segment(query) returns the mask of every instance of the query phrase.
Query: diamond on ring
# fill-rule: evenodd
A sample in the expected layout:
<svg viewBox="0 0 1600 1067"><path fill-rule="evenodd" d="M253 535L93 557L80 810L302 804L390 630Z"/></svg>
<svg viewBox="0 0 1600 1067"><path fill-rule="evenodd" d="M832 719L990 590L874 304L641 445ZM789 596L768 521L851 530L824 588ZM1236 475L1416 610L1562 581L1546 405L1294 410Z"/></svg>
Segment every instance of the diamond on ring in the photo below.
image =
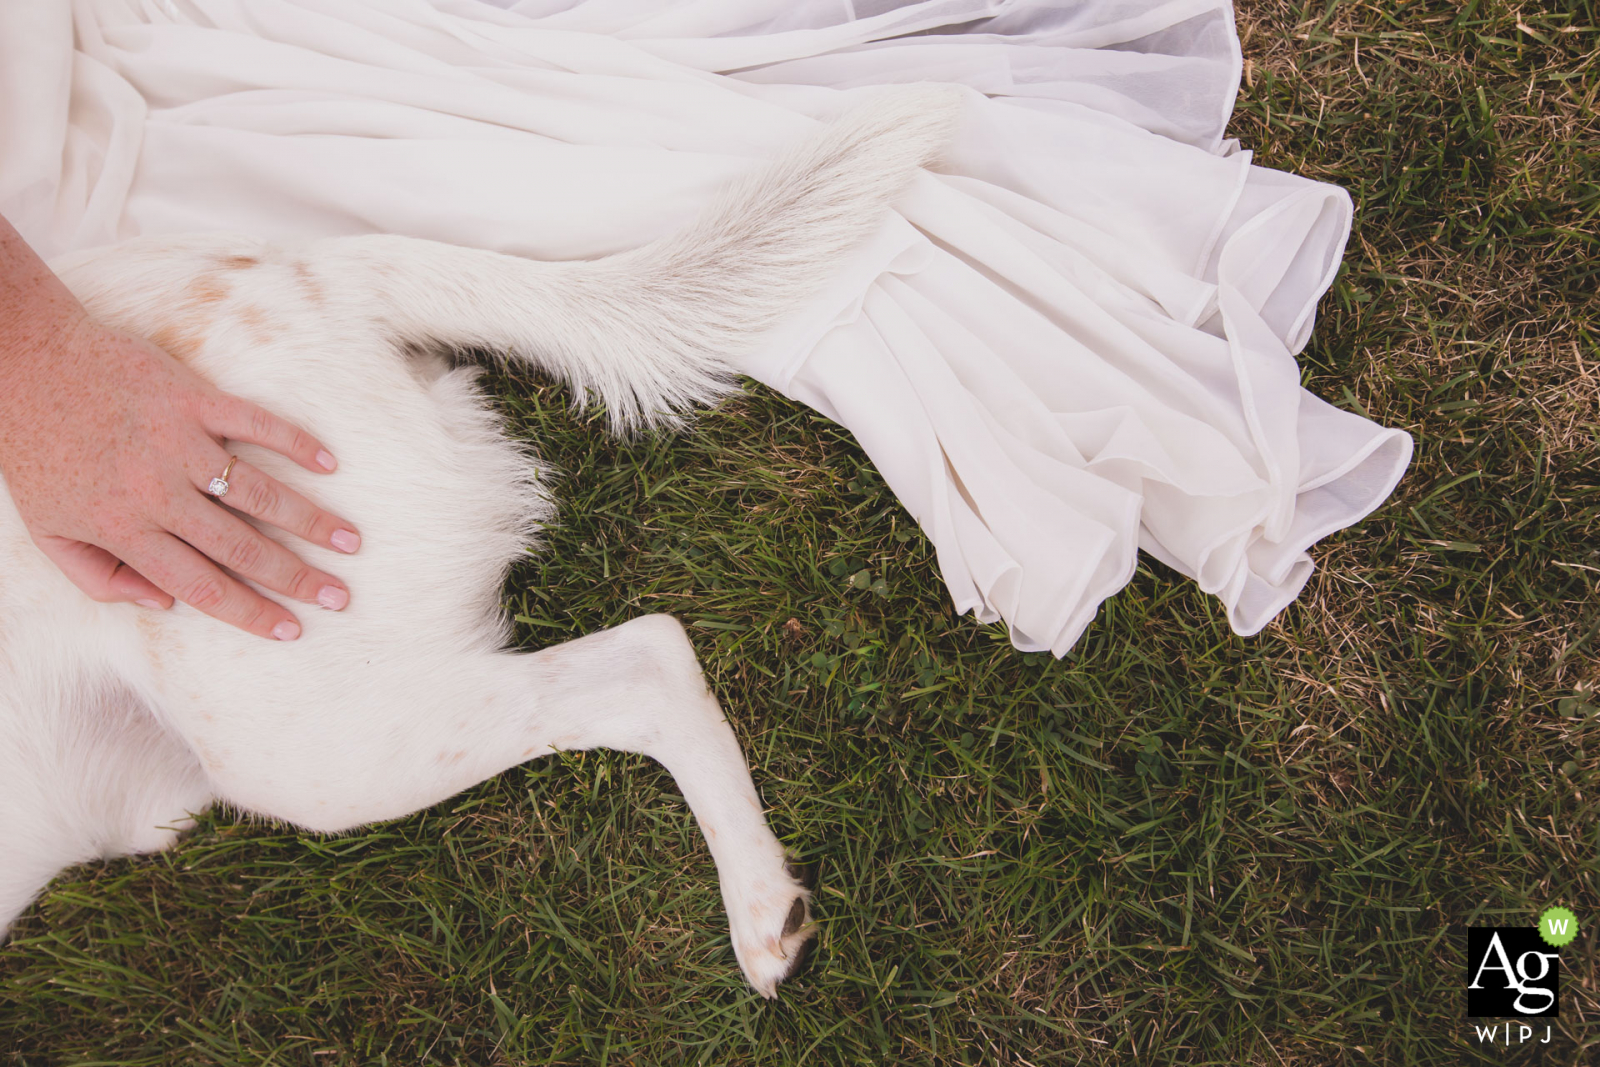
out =
<svg viewBox="0 0 1600 1067"><path fill-rule="evenodd" d="M218 499L224 498L229 489L228 478L237 462L238 456L230 456L226 466L220 475L212 478L207 487L206 492Z"/></svg>

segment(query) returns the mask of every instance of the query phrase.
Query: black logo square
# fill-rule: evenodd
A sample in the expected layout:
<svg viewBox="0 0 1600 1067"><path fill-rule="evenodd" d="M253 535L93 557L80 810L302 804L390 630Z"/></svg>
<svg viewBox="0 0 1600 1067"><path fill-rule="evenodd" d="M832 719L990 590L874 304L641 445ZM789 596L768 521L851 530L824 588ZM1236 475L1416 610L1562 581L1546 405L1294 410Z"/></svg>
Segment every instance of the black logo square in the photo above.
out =
<svg viewBox="0 0 1600 1067"><path fill-rule="evenodd" d="M1559 953L1541 940L1535 927L1499 927L1495 928L1468 928L1467 933L1467 1017L1472 1018L1528 1018L1555 1017L1558 1013L1560 967Z"/></svg>

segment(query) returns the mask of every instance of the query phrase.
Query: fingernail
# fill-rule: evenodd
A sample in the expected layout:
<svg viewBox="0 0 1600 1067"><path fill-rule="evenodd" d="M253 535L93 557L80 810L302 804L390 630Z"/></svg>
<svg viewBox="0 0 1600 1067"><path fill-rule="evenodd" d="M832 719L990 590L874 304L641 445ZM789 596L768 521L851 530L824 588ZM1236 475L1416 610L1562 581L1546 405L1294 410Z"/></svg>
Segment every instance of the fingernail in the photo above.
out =
<svg viewBox="0 0 1600 1067"><path fill-rule="evenodd" d="M153 599L137 599L135 603L140 606L151 609L161 610L163 606L160 602Z"/></svg>
<svg viewBox="0 0 1600 1067"><path fill-rule="evenodd" d="M301 635L301 628L297 623L291 620L283 620L272 629L272 636L279 641L294 641Z"/></svg>
<svg viewBox="0 0 1600 1067"><path fill-rule="evenodd" d="M336 549L346 553L353 553L357 551L361 542L360 537L352 531L341 529L334 532L329 539Z"/></svg>
<svg viewBox="0 0 1600 1067"><path fill-rule="evenodd" d="M343 609L349 603L349 595L347 591L338 587L330 585L322 588L316 596L317 603L326 609L336 611Z"/></svg>
<svg viewBox="0 0 1600 1067"><path fill-rule="evenodd" d="M337 465L336 461L332 454L325 450L319 450L315 457L318 463L327 471L332 471L336 469Z"/></svg>

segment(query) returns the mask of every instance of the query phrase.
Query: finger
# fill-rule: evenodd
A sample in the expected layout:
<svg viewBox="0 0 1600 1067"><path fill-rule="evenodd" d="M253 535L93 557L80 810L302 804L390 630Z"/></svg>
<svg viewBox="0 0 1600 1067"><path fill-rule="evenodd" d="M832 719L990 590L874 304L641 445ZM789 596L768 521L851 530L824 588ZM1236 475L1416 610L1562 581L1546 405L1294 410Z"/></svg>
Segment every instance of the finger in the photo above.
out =
<svg viewBox="0 0 1600 1067"><path fill-rule="evenodd" d="M271 590L299 600L316 603L331 610L343 609L349 601L348 589L336 578L305 563L284 547L247 523L204 498L196 497L191 505L185 505L169 527L172 532L212 560L236 574Z"/></svg>
<svg viewBox="0 0 1600 1067"><path fill-rule="evenodd" d="M75 540L51 536L39 540L39 547L73 583L94 600L105 603L132 602L148 607L162 609L171 608L174 599L148 579L102 548Z"/></svg>
<svg viewBox="0 0 1600 1067"><path fill-rule="evenodd" d="M236 461L228 477L228 487L224 500L228 506L313 543L351 554L359 547L360 537L352 524L317 507L293 490L248 464ZM195 482L197 488L207 492L211 478L207 476ZM220 471L227 462L224 458L216 469Z"/></svg>
<svg viewBox="0 0 1600 1067"><path fill-rule="evenodd" d="M308 469L322 473L333 471L337 464L332 454L315 438L291 423L278 417L249 401L219 393L206 412L203 421L208 431L220 437L259 445L286 456Z"/></svg>
<svg viewBox="0 0 1600 1067"><path fill-rule="evenodd" d="M166 533L153 533L147 543L130 552L141 571L179 600L212 617L263 638L286 641L296 640L302 631L299 623L287 609L250 589L241 582L225 574L193 547Z"/></svg>

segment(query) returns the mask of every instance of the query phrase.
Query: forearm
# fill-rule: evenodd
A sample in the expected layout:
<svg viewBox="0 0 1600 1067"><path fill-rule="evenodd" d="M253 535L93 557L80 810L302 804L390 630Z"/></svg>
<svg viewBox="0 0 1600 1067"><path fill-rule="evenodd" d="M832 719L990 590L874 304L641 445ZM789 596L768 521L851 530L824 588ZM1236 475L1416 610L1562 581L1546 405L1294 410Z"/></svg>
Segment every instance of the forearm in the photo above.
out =
<svg viewBox="0 0 1600 1067"><path fill-rule="evenodd" d="M86 312L62 282L4 218L0 216L0 408L19 374L26 374L53 349L59 347L64 334L77 329L86 319Z"/></svg>

